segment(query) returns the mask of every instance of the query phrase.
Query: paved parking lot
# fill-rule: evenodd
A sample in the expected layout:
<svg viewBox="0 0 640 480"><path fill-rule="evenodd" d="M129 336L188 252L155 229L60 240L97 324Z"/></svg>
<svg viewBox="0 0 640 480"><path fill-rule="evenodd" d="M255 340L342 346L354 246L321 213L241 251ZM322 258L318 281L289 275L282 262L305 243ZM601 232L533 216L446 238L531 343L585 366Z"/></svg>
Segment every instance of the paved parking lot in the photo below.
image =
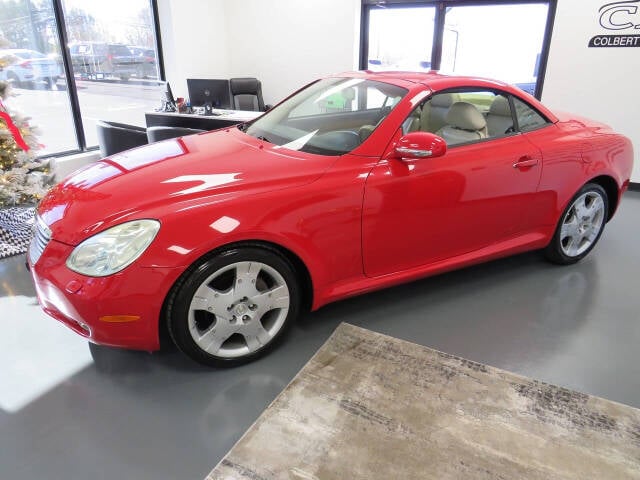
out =
<svg viewBox="0 0 640 480"><path fill-rule="evenodd" d="M159 107L164 89L164 85L154 81L131 81L127 82L105 81L83 81L77 80L78 92L84 127L88 145L97 145L96 129L95 124L97 120L107 120L144 126L144 112ZM70 104L66 87L62 81L52 90L41 88L14 88L15 96L8 101L10 106L26 116L31 117L31 123L38 126L41 131L40 140L45 146L44 153L53 153L77 149Z"/></svg>

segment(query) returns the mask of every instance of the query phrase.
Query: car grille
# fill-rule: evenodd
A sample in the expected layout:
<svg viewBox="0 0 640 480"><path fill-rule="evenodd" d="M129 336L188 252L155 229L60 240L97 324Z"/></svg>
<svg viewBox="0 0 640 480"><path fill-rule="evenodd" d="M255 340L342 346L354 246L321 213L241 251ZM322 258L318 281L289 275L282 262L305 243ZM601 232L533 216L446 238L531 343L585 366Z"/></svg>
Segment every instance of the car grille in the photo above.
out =
<svg viewBox="0 0 640 480"><path fill-rule="evenodd" d="M32 264L34 264L38 261L51 238L51 231L38 215L36 216L36 220L34 224L34 236L30 244L29 251L29 256Z"/></svg>

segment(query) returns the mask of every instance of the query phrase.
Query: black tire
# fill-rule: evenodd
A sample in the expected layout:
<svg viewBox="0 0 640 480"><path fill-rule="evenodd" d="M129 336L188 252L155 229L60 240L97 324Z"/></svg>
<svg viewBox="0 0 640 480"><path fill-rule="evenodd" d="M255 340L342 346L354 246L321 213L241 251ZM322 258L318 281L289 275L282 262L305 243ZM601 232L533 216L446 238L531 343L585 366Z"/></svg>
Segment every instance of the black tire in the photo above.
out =
<svg viewBox="0 0 640 480"><path fill-rule="evenodd" d="M300 288L294 268L288 260L276 251L253 246L246 246L221 251L191 267L176 284L169 295L166 311L166 321L171 338L180 350L195 361L208 366L227 367L239 365L256 359L267 353L281 341L298 316L301 308Z"/></svg>
<svg viewBox="0 0 640 480"><path fill-rule="evenodd" d="M11 82L12 86L18 88L22 87L22 83L19 78L15 73L11 72L7 74L7 80Z"/></svg>
<svg viewBox="0 0 640 480"><path fill-rule="evenodd" d="M603 233L608 217L608 210L609 200L606 192L599 184L587 183L573 197L559 219L553 238L544 251L545 257L553 263L564 265L576 263L586 256L595 246ZM588 218L588 215L578 216L576 208L595 208L593 218ZM584 233L588 233L588 238L584 237L578 240L578 245L575 245L575 237L568 233L570 228L577 228L575 235L579 237ZM563 226L567 227L563 233ZM584 226L589 223L589 228Z"/></svg>

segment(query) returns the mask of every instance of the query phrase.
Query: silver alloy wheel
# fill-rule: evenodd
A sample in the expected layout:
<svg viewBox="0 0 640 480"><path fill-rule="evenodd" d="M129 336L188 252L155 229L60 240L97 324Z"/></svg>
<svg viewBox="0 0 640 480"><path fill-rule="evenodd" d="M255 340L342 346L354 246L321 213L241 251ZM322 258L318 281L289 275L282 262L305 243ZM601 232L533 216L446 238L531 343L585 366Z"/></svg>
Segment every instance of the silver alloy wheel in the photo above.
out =
<svg viewBox="0 0 640 480"><path fill-rule="evenodd" d="M578 197L573 203L567 212L562 223L560 235L560 245L564 254L569 257L575 257L580 255L590 248L597 239L604 225L605 215L605 203L600 193L595 191L589 191Z"/></svg>
<svg viewBox="0 0 640 480"><path fill-rule="evenodd" d="M267 345L278 333L286 320L290 305L290 293L286 281L278 271L268 265L258 262L239 262L230 264L218 270L207 278L197 289L189 306L188 319L189 332L199 348L214 356L226 358L236 358L250 354Z"/></svg>

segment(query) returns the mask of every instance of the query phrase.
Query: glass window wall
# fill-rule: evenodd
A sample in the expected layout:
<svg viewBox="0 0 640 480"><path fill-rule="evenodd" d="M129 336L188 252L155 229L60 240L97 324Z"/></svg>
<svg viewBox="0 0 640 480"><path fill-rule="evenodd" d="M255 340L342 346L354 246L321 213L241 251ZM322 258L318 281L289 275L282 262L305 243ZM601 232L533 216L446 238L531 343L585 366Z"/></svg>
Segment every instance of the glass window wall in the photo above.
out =
<svg viewBox="0 0 640 480"><path fill-rule="evenodd" d="M154 2L147 0L111 0L107 2L91 0L0 0L0 39L5 39L0 49L0 79L11 82L13 95L5 101L6 106L31 117L31 123L39 127L41 141L44 145L43 155L82 150L97 146L96 120L104 120L143 126L145 122L144 113L158 106L164 87L161 78L154 18ZM68 65L72 78L66 78L62 37L68 40ZM12 58L10 63L1 59Z"/></svg>
<svg viewBox="0 0 640 480"><path fill-rule="evenodd" d="M361 68L372 70L394 70L427 71L433 68L443 73L493 78L516 85L532 94L536 93L548 25L549 1L531 2L494 0L467 2L452 0L439 1L427 0L408 3L390 0L383 4L369 0L363 0L363 11L366 19Z"/></svg>
<svg viewBox="0 0 640 480"><path fill-rule="evenodd" d="M20 0L0 0L0 39L4 39L4 44L0 51L0 59L4 59L0 65L0 81L8 81L11 85L11 94L5 101L6 107L30 118L30 123L38 127L40 142L45 146L39 153L47 154L78 149L68 89L67 90L58 32L54 14L52 1Z"/></svg>

